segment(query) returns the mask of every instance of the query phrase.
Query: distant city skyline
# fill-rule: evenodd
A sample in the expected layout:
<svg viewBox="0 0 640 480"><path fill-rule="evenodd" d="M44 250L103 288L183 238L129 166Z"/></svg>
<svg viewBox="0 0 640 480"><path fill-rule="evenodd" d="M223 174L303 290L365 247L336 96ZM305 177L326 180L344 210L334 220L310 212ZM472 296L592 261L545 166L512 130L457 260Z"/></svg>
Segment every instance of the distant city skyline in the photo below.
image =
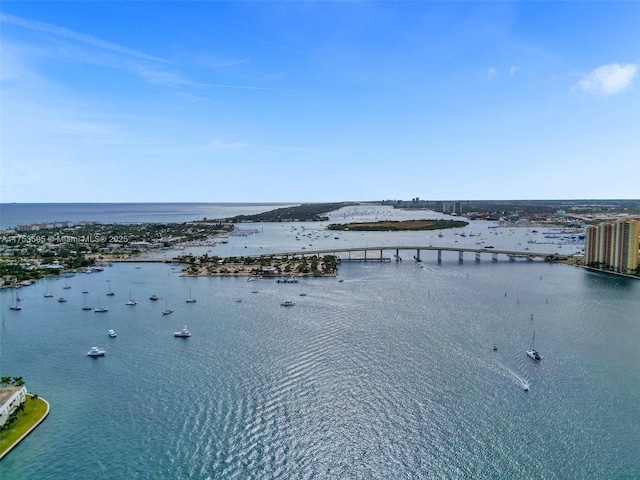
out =
<svg viewBox="0 0 640 480"><path fill-rule="evenodd" d="M519 199L636 199L640 197L640 86L640 2L324 2L55 2L3 2L0 8L1 71L0 134L0 202L318 202L421 198L430 200Z"/></svg>

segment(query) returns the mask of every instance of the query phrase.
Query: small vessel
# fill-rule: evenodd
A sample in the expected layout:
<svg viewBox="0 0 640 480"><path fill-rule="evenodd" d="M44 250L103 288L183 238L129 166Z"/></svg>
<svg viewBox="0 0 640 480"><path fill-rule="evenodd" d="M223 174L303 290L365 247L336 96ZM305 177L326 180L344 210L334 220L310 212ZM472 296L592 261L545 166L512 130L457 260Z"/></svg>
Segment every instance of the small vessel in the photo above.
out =
<svg viewBox="0 0 640 480"><path fill-rule="evenodd" d="M113 329L109 329L111 330L108 330L108 335L110 338L114 338L116 337L116 333Z"/></svg>
<svg viewBox="0 0 640 480"><path fill-rule="evenodd" d="M51 293L45 293L44 296L46 298L52 298L54 295Z"/></svg>
<svg viewBox="0 0 640 480"><path fill-rule="evenodd" d="M162 315L168 315L174 312L174 311L168 308L166 300L165 301L165 309L162 313Z"/></svg>
<svg viewBox="0 0 640 480"><path fill-rule="evenodd" d="M21 306L17 303L16 298L14 293L13 297L13 301L11 305L10 304L9 309L18 311L21 310Z"/></svg>
<svg viewBox="0 0 640 480"><path fill-rule="evenodd" d="M96 357L100 356L104 356L106 352L105 350L102 350L95 346L90 348L92 349L88 352L87 351L87 356Z"/></svg>
<svg viewBox="0 0 640 480"><path fill-rule="evenodd" d="M525 392L528 391L529 391L529 384L528 382L524 382L523 384L522 382L522 387Z"/></svg>
<svg viewBox="0 0 640 480"><path fill-rule="evenodd" d="M191 286L189 289L189 294L186 300L186 303L195 303L196 301L196 299L192 298L191 293Z"/></svg>
<svg viewBox="0 0 640 480"><path fill-rule="evenodd" d="M150 296L150 300L155 301L159 300L159 297L156 295L154 294Z"/></svg>
<svg viewBox="0 0 640 480"><path fill-rule="evenodd" d="M129 299L126 303L125 301L125 305L128 305L133 306L137 304L137 301L133 300L131 296L131 291L130 289Z"/></svg>
<svg viewBox="0 0 640 480"><path fill-rule="evenodd" d="M493 345L492 349L494 350L492 351L497 351L497 346L495 345Z"/></svg>
<svg viewBox="0 0 640 480"><path fill-rule="evenodd" d="M532 341L531 349L526 351L527 355L531 358L538 361L542 359L541 358L540 354L536 351L534 347L535 337L535 332L534 330Z"/></svg>
<svg viewBox="0 0 640 480"><path fill-rule="evenodd" d="M99 313L103 313L108 311L109 310L105 307L99 307L94 310L94 312Z"/></svg>
<svg viewBox="0 0 640 480"><path fill-rule="evenodd" d="M174 337L184 337L182 338L190 337L191 335L191 334L187 329L186 324L185 326L182 330L178 332L174 332Z"/></svg>
<svg viewBox="0 0 640 480"><path fill-rule="evenodd" d="M60 297L58 298L58 302L64 303L62 302L67 302L67 299L64 297Z"/></svg>
<svg viewBox="0 0 640 480"><path fill-rule="evenodd" d="M293 302L288 300L281 303L281 306L290 307L290 306L294 306L296 304Z"/></svg>

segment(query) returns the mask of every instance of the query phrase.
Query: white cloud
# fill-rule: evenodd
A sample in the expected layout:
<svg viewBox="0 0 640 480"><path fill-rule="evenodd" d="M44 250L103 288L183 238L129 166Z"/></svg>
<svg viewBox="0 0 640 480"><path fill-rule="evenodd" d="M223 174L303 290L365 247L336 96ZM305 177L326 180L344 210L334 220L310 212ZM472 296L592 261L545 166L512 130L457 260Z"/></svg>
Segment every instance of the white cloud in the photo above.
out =
<svg viewBox="0 0 640 480"><path fill-rule="evenodd" d="M217 149L224 150L231 149L244 148L249 146L245 144L240 142L226 142L219 139L215 139L210 142L207 146L208 149Z"/></svg>
<svg viewBox="0 0 640 480"><path fill-rule="evenodd" d="M489 78L493 78L495 76L499 74L498 70L493 67L491 67L487 70L487 74Z"/></svg>
<svg viewBox="0 0 640 480"><path fill-rule="evenodd" d="M596 68L592 71L584 76L579 82L572 87L572 92L578 90L589 93L608 96L622 92L630 85L638 70L638 65L634 64L627 64L623 65L615 63L611 63Z"/></svg>

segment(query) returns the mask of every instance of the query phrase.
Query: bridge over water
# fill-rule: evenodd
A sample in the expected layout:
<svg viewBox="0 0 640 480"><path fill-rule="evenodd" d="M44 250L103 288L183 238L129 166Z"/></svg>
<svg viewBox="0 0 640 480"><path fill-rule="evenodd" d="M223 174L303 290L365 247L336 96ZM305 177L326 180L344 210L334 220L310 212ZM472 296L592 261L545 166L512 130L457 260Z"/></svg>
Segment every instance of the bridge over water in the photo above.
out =
<svg viewBox="0 0 640 480"><path fill-rule="evenodd" d="M509 260L524 259L531 261L537 258L547 261L553 261L567 258L563 255L526 251L519 251L490 248L471 248L443 246L414 246L398 245L392 246L387 245L383 246L375 246L325 249L303 250L257 255L251 255L256 258L273 257L291 257L325 255L335 255L343 261L378 261L383 262L392 260L388 257L384 257L384 251L395 251L394 257L396 261L402 261L401 252L416 252L412 259L422 262L421 251L437 251L437 261L442 262L442 252L458 252L458 258L461 263L465 253L475 254L475 260L480 261L482 254L490 254L493 261L497 261L499 255L506 255ZM347 259L339 254L348 254ZM352 254L362 255L354 258Z"/></svg>

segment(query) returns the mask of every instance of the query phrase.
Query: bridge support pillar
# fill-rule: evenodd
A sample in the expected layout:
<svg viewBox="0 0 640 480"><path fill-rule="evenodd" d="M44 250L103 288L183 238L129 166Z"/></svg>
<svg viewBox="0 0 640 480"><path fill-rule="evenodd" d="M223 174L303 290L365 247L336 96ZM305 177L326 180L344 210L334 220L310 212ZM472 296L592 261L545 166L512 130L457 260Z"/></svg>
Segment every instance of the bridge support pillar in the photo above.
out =
<svg viewBox="0 0 640 480"><path fill-rule="evenodd" d="M493 253L492 256L492 260L493 262L497 262L498 260L498 255L495 253Z"/></svg>
<svg viewBox="0 0 640 480"><path fill-rule="evenodd" d="M400 249L396 249L396 255L395 253L396 262L399 262L400 261L399 250Z"/></svg>
<svg viewBox="0 0 640 480"><path fill-rule="evenodd" d="M381 249L380 252L380 260L382 263L383 255L383 249Z"/></svg>
<svg viewBox="0 0 640 480"><path fill-rule="evenodd" d="M458 254L459 252L459 263L462 263L463 261L463 251L459 251Z"/></svg>
<svg viewBox="0 0 640 480"><path fill-rule="evenodd" d="M475 257L476 262L479 263L480 261L480 252L476 252Z"/></svg>
<svg viewBox="0 0 640 480"><path fill-rule="evenodd" d="M438 251L437 256L437 260L438 264L440 264L442 260L441 259L441 254L442 256L441 252L443 251L439 250Z"/></svg>
<svg viewBox="0 0 640 480"><path fill-rule="evenodd" d="M419 262L421 262L420 253L420 249L417 249L416 257L416 261Z"/></svg>

